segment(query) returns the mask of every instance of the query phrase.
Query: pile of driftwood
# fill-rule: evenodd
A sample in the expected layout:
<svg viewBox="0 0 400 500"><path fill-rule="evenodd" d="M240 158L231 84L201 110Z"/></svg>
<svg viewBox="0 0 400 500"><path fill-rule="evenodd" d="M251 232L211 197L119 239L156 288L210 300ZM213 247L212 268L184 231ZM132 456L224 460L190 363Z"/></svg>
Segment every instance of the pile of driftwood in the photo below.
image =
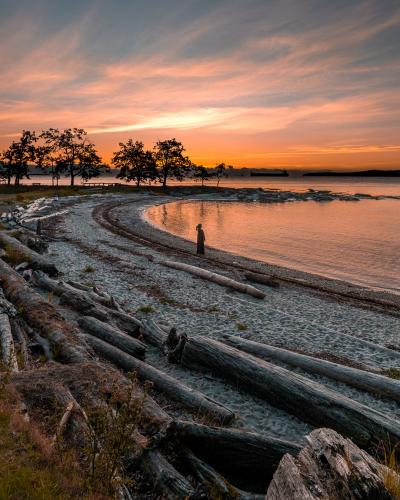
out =
<svg viewBox="0 0 400 500"><path fill-rule="evenodd" d="M349 491L347 498L389 498L382 478L387 471L356 445L366 450L375 450L378 441L389 439L393 443L400 441L400 428L397 421L274 363L276 361L328 376L365 390L398 400L400 392L398 383L387 378L270 347L230 337L222 342L202 337L189 338L172 328L168 333L151 320L142 321L125 312L115 299L103 291L70 281L66 282L54 280L57 270L46 256L37 253L9 234L1 233L0 242L6 252L17 252L24 264L22 274L0 259L0 278L3 294L0 298L0 336L3 360L8 365L17 388L24 380L40 378L43 372L32 365L32 353L39 349L47 359L49 373L63 374L63 383L48 388L66 409L55 436L73 431L79 434L85 424L84 411L74 388L74 381L82 372L103 373L112 369L108 362L121 370L112 372L123 385L127 382L124 372L135 372L141 382L151 381L155 397L147 396L144 407L142 435L126 436L135 441L140 452L139 466L165 498L266 498L270 499L309 498L340 498L338 491ZM146 349L149 344L156 347L171 361L191 370L210 371L244 391L249 391L317 427L329 427L341 433L345 438L328 429L314 431L309 437L309 444L301 451L300 444L257 433L232 428L236 417L230 409L147 362ZM174 418L157 403L158 394L182 406L191 417L191 421ZM75 319L67 321L62 314L63 308L71 310ZM94 374L91 389L95 395L99 382ZM120 497L129 498L129 489L121 488ZM174 450L171 456L164 451L166 442ZM57 300L48 301L43 291L50 292ZM340 464L346 459L346 471ZM358 491L365 493L365 497L357 496ZM326 468L326 460L329 464L329 475Z"/></svg>

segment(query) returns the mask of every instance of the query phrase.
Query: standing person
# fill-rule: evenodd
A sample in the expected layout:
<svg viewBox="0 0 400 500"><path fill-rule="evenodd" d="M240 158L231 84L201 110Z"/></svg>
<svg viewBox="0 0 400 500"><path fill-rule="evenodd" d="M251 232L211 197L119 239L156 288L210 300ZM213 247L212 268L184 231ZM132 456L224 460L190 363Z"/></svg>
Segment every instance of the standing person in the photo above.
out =
<svg viewBox="0 0 400 500"><path fill-rule="evenodd" d="M205 251L205 245L204 247L205 240L205 236L204 232L202 228L202 224L201 223L196 226L197 234L197 254L204 255Z"/></svg>

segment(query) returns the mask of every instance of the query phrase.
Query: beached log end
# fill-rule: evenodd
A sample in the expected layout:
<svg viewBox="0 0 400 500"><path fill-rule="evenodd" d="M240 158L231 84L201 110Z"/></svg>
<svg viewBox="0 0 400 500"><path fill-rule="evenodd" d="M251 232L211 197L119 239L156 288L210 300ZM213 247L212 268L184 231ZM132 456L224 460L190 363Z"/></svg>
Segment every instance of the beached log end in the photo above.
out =
<svg viewBox="0 0 400 500"><path fill-rule="evenodd" d="M321 428L314 431L307 437L308 444L302 450L296 459L288 453L283 457L275 473L267 491L266 500L286 500L301 499L306 500L339 499L345 498L350 500L363 499L373 499L388 500L393 498L386 486L387 482L384 478L390 475L392 484L397 480L397 484L400 484L400 477L374 460L370 455L359 448L350 440L330 429Z"/></svg>

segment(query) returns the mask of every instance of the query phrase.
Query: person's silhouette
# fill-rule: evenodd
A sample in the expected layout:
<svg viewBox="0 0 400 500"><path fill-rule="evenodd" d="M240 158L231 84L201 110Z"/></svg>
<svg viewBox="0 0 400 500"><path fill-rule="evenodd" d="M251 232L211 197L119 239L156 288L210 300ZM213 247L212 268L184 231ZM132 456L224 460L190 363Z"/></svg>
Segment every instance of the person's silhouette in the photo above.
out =
<svg viewBox="0 0 400 500"><path fill-rule="evenodd" d="M204 255L205 251L205 236L204 232L202 228L202 224L200 223L196 226L197 234L197 254Z"/></svg>

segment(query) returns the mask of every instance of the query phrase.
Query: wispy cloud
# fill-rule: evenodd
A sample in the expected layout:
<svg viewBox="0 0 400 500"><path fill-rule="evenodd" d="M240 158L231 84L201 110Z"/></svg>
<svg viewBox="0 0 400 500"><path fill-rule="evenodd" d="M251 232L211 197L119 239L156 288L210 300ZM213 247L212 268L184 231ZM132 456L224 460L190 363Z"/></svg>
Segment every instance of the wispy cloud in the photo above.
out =
<svg viewBox="0 0 400 500"><path fill-rule="evenodd" d="M242 163L271 164L280 156L295 159L318 155L323 163L334 164L336 155L347 156L351 164L381 161L394 166L400 159L396 143L400 129L400 38L400 10L396 1L320 2L316 0L295 2L250 0L246 3L235 0L171 2L167 13L161 0L144 5L140 2L94 0L87 9L73 2L68 10L62 1L42 0L34 4L24 2L0 21L5 34L1 39L0 115L0 145L6 144L9 137L23 128L82 126L88 129L105 155L109 155L111 138L143 135L149 140L165 135L183 136L189 151L206 158L234 157Z"/></svg>

